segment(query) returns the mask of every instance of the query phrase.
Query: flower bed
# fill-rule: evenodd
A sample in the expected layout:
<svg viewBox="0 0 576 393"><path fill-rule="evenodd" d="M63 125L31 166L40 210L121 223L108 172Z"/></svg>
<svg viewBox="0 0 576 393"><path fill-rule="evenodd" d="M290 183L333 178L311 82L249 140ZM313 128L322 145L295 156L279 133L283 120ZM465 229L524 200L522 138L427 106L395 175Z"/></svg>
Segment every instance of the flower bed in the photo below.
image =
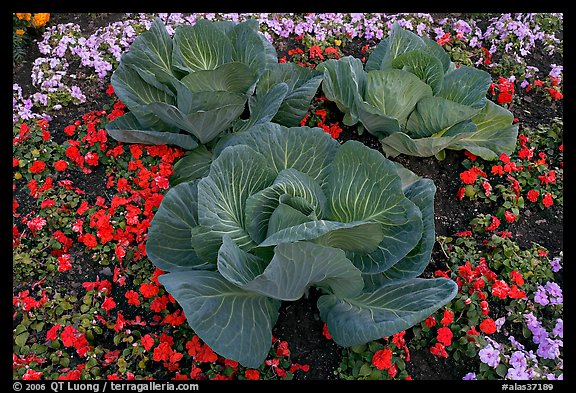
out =
<svg viewBox="0 0 576 393"><path fill-rule="evenodd" d="M362 344L343 347L335 343L314 302L323 294L313 289L297 301L281 305L266 359L257 367L247 367L214 351L189 325L179 301L161 283L166 272L154 266L147 254L148 232L174 178L175 166L187 153L182 147L118 142L106 130L110 123L131 111L117 97L110 79L133 40L151 27L155 14L52 14L41 35L30 43L23 62L14 67L13 99L13 379L399 379L563 379L563 194L562 51L562 14L433 15L424 14L160 14L170 35L181 24L194 24L198 18L239 22L256 18L264 36L277 51L279 61L315 70L322 62L353 56L366 63L382 38L387 37L394 24L439 43L457 66L474 67L489 72L492 82L485 98L510 111L519 130L514 151L489 161L466 150L447 150L443 159L402 155L391 158L418 176L435 181L436 191L434 202L435 243L422 277L447 279L457 283L457 292L452 300L407 329ZM340 107L319 90L298 125L319 128L343 145L351 139L382 152L378 138L367 132L358 135L356 125L347 125ZM21 26L15 23L15 34L21 37Z"/></svg>

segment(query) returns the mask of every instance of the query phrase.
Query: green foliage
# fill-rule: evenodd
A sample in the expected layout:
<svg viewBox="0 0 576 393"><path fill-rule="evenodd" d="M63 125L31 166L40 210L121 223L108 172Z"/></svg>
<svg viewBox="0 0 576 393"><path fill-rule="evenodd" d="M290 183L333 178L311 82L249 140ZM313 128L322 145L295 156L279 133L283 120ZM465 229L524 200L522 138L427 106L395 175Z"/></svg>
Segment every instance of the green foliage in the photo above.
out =
<svg viewBox="0 0 576 393"><path fill-rule="evenodd" d="M169 190L151 224L146 245L147 255L158 268L171 272L160 277L160 281L180 304L192 329L218 353L249 367L257 367L265 358L270 346L271 330L277 320L280 301L298 300L310 286L317 286L325 293L317 300L320 313L336 343L346 347L393 334L410 327L450 300L456 292L456 285L451 280L417 278L428 264L434 240L433 204L435 188L430 180L421 178L377 152L353 140L341 145L319 128L299 127L288 128L268 122L224 139L215 149L215 157L204 177L179 184Z"/></svg>
<svg viewBox="0 0 576 393"><path fill-rule="evenodd" d="M193 150L199 145L206 145L227 131L240 131L256 124L271 121L288 126L296 126L305 114L309 104L321 81L321 73L289 63L280 64L274 47L258 32L258 24L254 19L235 24L230 21L213 22L199 19L194 25L178 25L172 38L160 18L156 18L150 29L137 37L129 50L122 57L119 65L112 75L111 82L115 92L130 111L109 124L106 129L112 137L119 141L133 143L177 145L187 150Z"/></svg>
<svg viewBox="0 0 576 393"><path fill-rule="evenodd" d="M357 124L360 134L364 129L379 138L386 156L393 157L402 154L424 157L433 156L442 159L446 149L467 150L488 160L493 160L503 153L510 154L514 149L518 128L512 124L513 116L509 111L485 98L491 82L491 76L486 71L463 65L457 67L439 44L426 37L421 37L395 24L388 37L380 41L368 58L364 67L359 59L349 56L336 60L327 60L316 68L324 72L322 88L328 98L336 103L344 113L344 124L351 126Z"/></svg>

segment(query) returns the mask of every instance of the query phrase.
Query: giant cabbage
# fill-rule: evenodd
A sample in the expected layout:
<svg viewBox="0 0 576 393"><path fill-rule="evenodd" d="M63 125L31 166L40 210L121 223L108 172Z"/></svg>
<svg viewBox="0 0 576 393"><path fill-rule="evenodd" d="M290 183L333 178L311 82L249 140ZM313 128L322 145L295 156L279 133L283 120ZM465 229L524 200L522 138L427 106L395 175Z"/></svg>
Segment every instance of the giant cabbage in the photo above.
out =
<svg viewBox="0 0 576 393"><path fill-rule="evenodd" d="M367 60L364 66L360 59L350 56L325 61L317 67L323 74L322 90L328 99L334 102L344 114L343 123L349 126L358 125L360 133L365 130L379 138L386 156L393 157L402 154L424 157L435 156L442 159L447 149L468 151L487 160L496 159L502 153L510 154L514 151L518 130L511 112L485 98L491 82L490 74L477 68L465 66L456 67L449 56L439 44L426 37L421 37L395 23L388 37L379 42Z"/></svg>
<svg viewBox="0 0 576 393"><path fill-rule="evenodd" d="M111 83L118 97L130 111L107 124L107 131L116 140L127 143L170 144L191 150L215 140L226 131L240 131L256 124L272 121L287 126L296 126L307 112L310 101L315 94L321 81L321 73L289 63L278 63L277 53L271 43L260 33L257 20L248 20L243 22L198 20L194 25L177 25L172 38L161 19L156 17L149 29L136 38L121 59L111 78Z"/></svg>
<svg viewBox="0 0 576 393"><path fill-rule="evenodd" d="M434 219L434 183L389 160L380 152L355 141L340 144L319 128L282 126L269 121L219 140L207 174L194 180L181 182L167 192L151 223L146 244L147 257L160 269L169 272L158 279L181 306L192 329L218 354L237 361L247 367L259 367L266 358L272 343L272 330L277 320L281 301L297 301L313 285L323 292L316 304L336 344L347 347L360 344L399 332L416 324L450 301L457 293L457 286L452 280L441 278L426 279L418 277L429 263L435 238Z"/></svg>

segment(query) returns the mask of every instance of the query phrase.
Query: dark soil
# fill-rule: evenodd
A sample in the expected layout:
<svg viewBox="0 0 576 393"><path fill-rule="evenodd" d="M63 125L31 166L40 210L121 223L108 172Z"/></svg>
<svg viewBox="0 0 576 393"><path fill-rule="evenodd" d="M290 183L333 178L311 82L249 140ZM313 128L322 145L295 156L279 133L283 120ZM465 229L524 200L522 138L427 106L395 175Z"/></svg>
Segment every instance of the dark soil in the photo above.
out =
<svg viewBox="0 0 576 393"><path fill-rule="evenodd" d="M322 335L323 322L319 318L316 302L319 294L312 289L307 297L282 305L279 318L273 332L274 336L289 343L292 362L311 365L308 373L296 372L295 379L337 379L335 372L341 360L340 348ZM433 157L425 158L399 156L393 159L421 177L432 179L437 187L435 199L435 220L437 236L450 236L467 228L469 223L484 207L473 202L459 201L456 196L460 184L459 175L464 169L461 163L465 157L462 151L447 151L446 157L442 162ZM529 247L535 242L548 249L553 256L563 250L563 206L555 206L545 211L531 212L525 211L520 221L509 227L521 247ZM91 71L71 64L69 72L78 75L77 83L89 100L81 106L71 106L54 115L49 127L57 143L63 143L67 138L62 129L90 111L102 109L102 104L109 101L105 93L107 84L97 84L85 78ZM462 379L460 371L466 364L454 364L453 360L440 360L426 351L413 351L407 366L412 379L433 380ZM543 102L536 97L518 93L520 104L510 109L519 120L520 127L533 127L539 124L545 124L555 117L562 118L562 104ZM124 14L53 13L49 25L61 23L77 23L88 35L100 27L121 19ZM25 60L13 67L13 81L22 87L24 95L28 95L32 89L30 74L34 59L41 56L34 43L29 49ZM78 173L71 176L75 186L86 192L91 199L101 195L106 178L104 172L97 169L90 175ZM367 133L361 136L345 128L341 140L356 139L373 148L380 150L380 145L377 140ZM550 63L562 64L562 59L551 59L545 53L534 52L531 64L542 70L548 69ZM435 246L430 265L422 276L428 276L440 266L445 257L439 248ZM34 208L35 201L30 200L23 186L14 196L25 210ZM276 43L280 58L290 49L302 44L290 38ZM73 264L83 271L78 272L80 280L94 279L94 272L85 271L91 268L90 262ZM348 53L361 58L360 49L364 43L354 41L347 48ZM67 280L64 285L75 291L79 284Z"/></svg>

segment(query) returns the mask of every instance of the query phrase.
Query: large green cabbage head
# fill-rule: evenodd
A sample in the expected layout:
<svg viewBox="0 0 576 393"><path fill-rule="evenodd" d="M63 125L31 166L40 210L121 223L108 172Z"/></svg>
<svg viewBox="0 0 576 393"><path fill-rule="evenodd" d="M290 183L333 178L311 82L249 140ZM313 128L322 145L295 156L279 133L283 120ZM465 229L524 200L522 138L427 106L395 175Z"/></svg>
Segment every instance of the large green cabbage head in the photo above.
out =
<svg viewBox="0 0 576 393"><path fill-rule="evenodd" d="M515 149L518 127L512 124L514 118L511 112L487 99L486 95L491 83L491 76L486 71L467 66L456 67L449 56L439 44L426 37L421 37L395 23L388 37L379 42L369 57L364 67L360 59L350 56L335 60L328 60L316 67L324 73L322 88L327 98L334 102L344 114L343 123L350 126L359 124L359 132L365 130L378 137L387 156L392 157L402 154L424 157L433 156L444 158L445 149L466 150L487 160L497 159L501 153L511 154Z"/></svg>
<svg viewBox="0 0 576 393"><path fill-rule="evenodd" d="M318 302L319 311L335 342L342 346L352 346L390 335L413 326L450 301L458 291L454 281L442 278L426 279L418 278L428 264L435 239L434 218L434 184L384 157L382 153L353 140L340 145L320 128L298 127L289 128L268 122L220 141L207 175L194 181L182 182L168 191L151 223L146 248L148 257L159 268L168 272L158 279L182 307L192 329L219 354L249 367L258 367L265 359L272 343L272 334L281 301L294 301L302 297L310 286L319 287L323 293Z"/></svg>
<svg viewBox="0 0 576 393"><path fill-rule="evenodd" d="M321 82L321 73L289 63L278 63L276 50L259 31L257 20L248 20L243 22L198 20L194 25L176 25L172 38L161 19L156 18L148 31L139 35L123 55L111 78L111 83L117 96L130 111L108 124L107 131L116 140L127 143L172 144L190 150L215 140L226 130L239 131L256 124L271 121L288 126L297 126L306 113L311 100Z"/></svg>

